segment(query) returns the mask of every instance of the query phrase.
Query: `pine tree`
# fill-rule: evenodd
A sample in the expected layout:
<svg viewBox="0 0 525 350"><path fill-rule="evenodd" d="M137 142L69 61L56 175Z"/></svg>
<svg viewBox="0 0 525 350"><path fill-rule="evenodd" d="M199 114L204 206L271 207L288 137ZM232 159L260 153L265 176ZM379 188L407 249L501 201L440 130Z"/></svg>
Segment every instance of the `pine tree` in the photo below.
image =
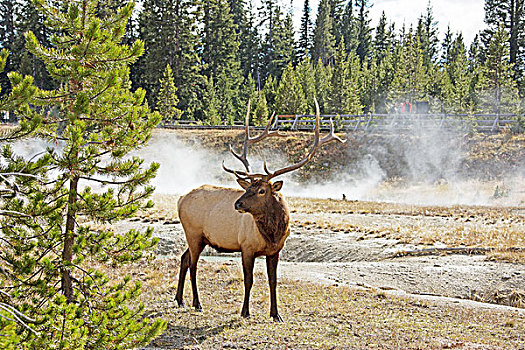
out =
<svg viewBox="0 0 525 350"><path fill-rule="evenodd" d="M307 52L311 50L311 40L312 32L311 34L312 23L310 15L311 10L309 4L309 0L304 0L303 13L301 19L300 36L298 44L298 58L300 59L304 58Z"/></svg>
<svg viewBox="0 0 525 350"><path fill-rule="evenodd" d="M11 0L0 0L0 49L4 49L11 50L15 39L15 3ZM10 90L9 80L6 73L0 73L0 88L7 94ZM6 62L3 63L7 65L8 71L12 70L13 65Z"/></svg>
<svg viewBox="0 0 525 350"><path fill-rule="evenodd" d="M146 52L133 67L136 71L137 86L146 89L148 100L153 107L157 100L156 96L159 90L159 82L165 67L169 64L173 71L175 84L178 89L179 105L184 114L185 119L196 119L202 108L202 93L205 83L202 73L202 65L196 49L199 45L197 33L197 19L200 15L198 11L197 3L193 0L146 0L143 5L143 9L138 18L138 26L139 36L145 43Z"/></svg>
<svg viewBox="0 0 525 350"><path fill-rule="evenodd" d="M167 65L162 78L160 80L160 88L159 92L157 96L156 110L162 115L163 121L172 122L179 119L182 113L177 107L178 102L178 98L176 94L177 90L174 81L173 73L170 66Z"/></svg>
<svg viewBox="0 0 525 350"><path fill-rule="evenodd" d="M349 53L357 50L358 43L357 36L357 30L355 20L353 13L353 4L354 4L353 0L349 0L347 4L344 11L342 19L341 29L340 30L346 46L346 52Z"/></svg>
<svg viewBox="0 0 525 350"><path fill-rule="evenodd" d="M331 82L332 70L331 66L324 66L320 58L314 68L314 76L315 96L318 102L320 109L321 113L326 113L328 109L328 105L329 103L331 90L330 87Z"/></svg>
<svg viewBox="0 0 525 350"><path fill-rule="evenodd" d="M245 101L247 106L249 100L251 104L251 108L250 121L252 121L254 125L263 126L268 122L268 108L266 100L265 93L257 87L255 81L251 75L246 79L243 90L246 95Z"/></svg>
<svg viewBox="0 0 525 350"><path fill-rule="evenodd" d="M294 61L296 55L294 50L295 46L294 37L294 30L292 17L288 14L283 21L279 6L276 9L275 17L277 21L274 27L272 38L270 43L271 59L268 57L267 75L268 74L278 79L280 78L283 71L287 66L290 63Z"/></svg>
<svg viewBox="0 0 525 350"><path fill-rule="evenodd" d="M241 23L239 25L239 52L242 75L245 78L251 75L257 78L257 82L259 89L262 85L260 77L261 65L260 59L262 48L262 41L255 24L255 20L250 2L250 7Z"/></svg>
<svg viewBox="0 0 525 350"><path fill-rule="evenodd" d="M418 21L417 31L417 35L419 39L423 54L424 64L426 69L430 70L432 66L436 61L439 50L438 48L439 44L438 31L438 22L434 20L433 10L431 4L429 0L425 14L420 17Z"/></svg>
<svg viewBox="0 0 525 350"><path fill-rule="evenodd" d="M378 24L378 25L375 31L375 35L373 43L374 48L373 50L375 57L377 63L380 63L388 54L391 48L390 39L387 26L387 21L386 16L383 11Z"/></svg>
<svg viewBox="0 0 525 350"><path fill-rule="evenodd" d="M525 43L525 0L485 0L485 21L489 27L485 32L486 42L499 30L500 23L503 23L508 36L509 56L510 63L516 65L519 61L519 56L525 53L523 48Z"/></svg>
<svg viewBox="0 0 525 350"><path fill-rule="evenodd" d="M451 86L448 101L451 111L457 113L464 113L469 112L471 108L469 92L470 78L468 71L468 58L462 35L458 33L458 35L451 44L447 58L446 70Z"/></svg>
<svg viewBox="0 0 525 350"><path fill-rule="evenodd" d="M25 322L31 322L32 319L23 314L10 292L4 288L9 286L9 281L5 279L3 268L0 272L0 335L0 348L7 350L18 350L21 340L17 332L17 328L23 329L31 333L35 331ZM27 76L23 78L18 73L10 72L8 76L13 87L11 93L0 99L0 116L7 112L14 112L31 113L28 102L36 92L32 77ZM0 209L4 209L4 201L16 196L22 201L24 197L23 192L30 189L24 184L42 169L38 166L22 168L10 168L0 165ZM30 121L21 121L17 128L9 130L3 130L0 134L0 141L4 143L29 135L39 126L41 119L36 117ZM8 57L7 49L1 49L0 54L0 74L4 71ZM23 215L23 213L0 210L0 218L4 216ZM3 155L10 151L10 145L3 145L2 151ZM3 253L5 241L0 244ZM0 96L2 91L0 87ZM0 253L0 262L2 258Z"/></svg>
<svg viewBox="0 0 525 350"><path fill-rule="evenodd" d="M332 18L333 28L333 32L335 39L336 46L340 41L343 36L343 18L345 10L345 0L330 0L330 17Z"/></svg>
<svg viewBox="0 0 525 350"><path fill-rule="evenodd" d="M346 60L345 45L342 39L338 46L334 60L331 78L329 101L327 107L329 113L341 114L356 113L361 110L359 100L360 99L358 82L359 72L359 64L354 53L350 53L348 61Z"/></svg>
<svg viewBox="0 0 525 350"><path fill-rule="evenodd" d="M315 106L314 97L316 97L314 69L307 51L307 53L299 63L296 68L296 73L297 79L302 88L305 97L308 105L308 109L307 113L315 113Z"/></svg>
<svg viewBox="0 0 525 350"><path fill-rule="evenodd" d="M448 64L449 60L450 50L452 46L453 37L450 28L450 26L448 26L443 40L442 47L441 62L440 62L442 66L446 66Z"/></svg>
<svg viewBox="0 0 525 350"><path fill-rule="evenodd" d="M229 5L226 0L205 0L203 10L204 14L203 43L203 63L206 67L204 71L208 78L212 78L215 83L215 90L217 98L221 102L218 106L218 112L222 120L230 124L235 120L241 120L239 92L238 89L242 82L242 78L240 72L239 45L238 36L236 32L237 28L233 21L233 17L230 11Z"/></svg>
<svg viewBox="0 0 525 350"><path fill-rule="evenodd" d="M202 111L202 118L200 118L205 124L210 125L217 125L221 124L221 119L219 115L218 109L220 103L217 97L213 77L205 78L205 88L203 94L203 103L204 107Z"/></svg>
<svg viewBox="0 0 525 350"><path fill-rule="evenodd" d="M31 54L26 47L23 35L16 35L12 48L13 56L13 63L12 67L17 67L17 71L24 75L29 75L33 76L35 85L40 88L49 89L54 88L54 84L47 71L43 63ZM51 40L52 30L44 25L45 19L44 15L38 11L32 0L26 0L15 8L15 17L18 18L15 25L17 33L24 33L28 31L32 31L39 41L47 46L51 46Z"/></svg>
<svg viewBox="0 0 525 350"><path fill-rule="evenodd" d="M297 80L296 74L292 64L290 63L286 68L283 73L277 89L275 104L275 109L278 114L302 114L306 113L307 109L306 97L305 97L301 86Z"/></svg>
<svg viewBox="0 0 525 350"><path fill-rule="evenodd" d="M335 40L334 29L332 19L330 16L331 10L329 0L321 0L319 4L318 11L313 38L313 48L312 57L314 61L320 60L325 66L332 62L335 51Z"/></svg>
<svg viewBox="0 0 525 350"><path fill-rule="evenodd" d="M368 9L371 5L369 4L369 0L356 0L356 5L358 8L358 13L356 17L356 33L358 42L356 51L362 63L366 59L371 57L372 51L372 36L371 34L372 30L370 27L370 20L368 17Z"/></svg>
<svg viewBox="0 0 525 350"><path fill-rule="evenodd" d="M2 208L24 214L7 218L2 228L3 244L1 257L6 274L6 283L23 305L25 314L37 320L31 324L39 333L35 335L20 328L19 332L23 345L29 348L64 349L124 349L145 345L165 327L165 321L143 319L144 305L134 306L130 304L140 293L140 284L131 285L129 276L120 281L110 281L96 265L105 263L115 267L127 262L139 260L144 254L144 250L153 246L152 229L144 233L134 230L119 235L111 229L95 229L91 223L109 224L134 215L139 209L149 207L152 203L143 201L154 191L149 184L159 165L154 163L143 170L141 158L125 156L150 140L151 130L160 122L160 115L149 113L143 90L129 91L129 66L143 51L143 42L137 41L130 47L121 44L134 3L128 2L116 13L102 21L95 16L97 1L84 0L68 3L64 12L42 0L34 3L47 17L46 23L58 34L53 37L54 47L45 47L31 31L25 35L28 50L44 62L49 74L58 82L56 90L39 90L31 101L32 105L42 110L42 123L36 135L52 144L37 161L25 161L6 148L2 154L8 170L31 169L39 178L29 178L24 185L25 200L14 198L4 201ZM22 120L34 120L34 109L19 112ZM101 185L100 189L92 190L88 184Z"/></svg>
<svg viewBox="0 0 525 350"><path fill-rule="evenodd" d="M277 82L275 78L271 76L270 75L267 79L263 89L263 91L268 108L271 112L276 110L276 106L277 88L278 87Z"/></svg>
<svg viewBox="0 0 525 350"><path fill-rule="evenodd" d="M508 35L502 23L489 42L485 65L483 69L485 80L485 90L482 103L485 112L508 113L516 112L518 104L518 100L516 83L512 78L513 76L512 63L510 63L510 51L508 45Z"/></svg>
<svg viewBox="0 0 525 350"><path fill-rule="evenodd" d="M389 93L389 100L395 104L399 104L407 100L412 103L417 100L424 100L429 98L426 94L428 81L427 70L425 67L423 54L418 36L415 37L411 29L405 36L401 44L397 47L396 52L397 57L395 60L394 69L395 75L392 81L391 90Z"/></svg>

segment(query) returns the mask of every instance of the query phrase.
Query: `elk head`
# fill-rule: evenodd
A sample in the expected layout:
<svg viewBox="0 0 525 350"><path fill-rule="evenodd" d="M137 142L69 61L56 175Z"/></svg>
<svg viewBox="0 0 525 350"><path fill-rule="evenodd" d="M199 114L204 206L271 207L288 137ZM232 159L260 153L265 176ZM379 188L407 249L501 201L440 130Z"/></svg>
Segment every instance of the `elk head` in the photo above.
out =
<svg viewBox="0 0 525 350"><path fill-rule="evenodd" d="M268 200L276 195L283 185L283 181L270 182L273 178L298 169L312 160L315 153L322 145L331 141L346 142L335 135L332 121L330 121L331 126L330 133L321 139L320 136L320 114L317 100L315 100L316 110L316 117L314 131L314 141L311 150L307 156L297 163L271 172L264 161L264 168L265 174L251 173L249 163L247 159L247 152L249 146L268 137L277 136L279 137L286 136L278 131L269 131L274 115L270 119L263 133L256 137L251 138L249 134L249 125L250 103L248 101L248 110L245 119L245 136L242 155L236 153L230 145L230 150L233 155L243 163L246 171L236 171L225 167L224 162L222 166L224 170L235 175L239 184L246 192L235 202L235 209L241 213L248 212L255 216L259 215L263 211Z"/></svg>

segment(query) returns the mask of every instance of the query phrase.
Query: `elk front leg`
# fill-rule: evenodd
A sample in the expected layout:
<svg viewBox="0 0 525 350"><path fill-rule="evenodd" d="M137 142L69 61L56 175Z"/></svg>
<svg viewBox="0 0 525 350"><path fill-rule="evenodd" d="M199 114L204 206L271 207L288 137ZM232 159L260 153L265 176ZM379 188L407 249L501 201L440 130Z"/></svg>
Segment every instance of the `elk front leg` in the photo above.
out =
<svg viewBox="0 0 525 350"><path fill-rule="evenodd" d="M270 316L273 317L274 321L279 322L283 322L282 317L278 314L277 305L277 297L276 293L277 279L277 268L279 257L279 252L275 254L267 257L266 258L267 272L269 284L270 292Z"/></svg>
<svg viewBox="0 0 525 350"><path fill-rule="evenodd" d="M181 258L181 262L179 276L178 285L176 295L176 300L178 304L178 306L184 306L183 299L183 292L186 274L188 269L190 266L191 257L190 256L190 252L188 248L184 253Z"/></svg>
<svg viewBox="0 0 525 350"><path fill-rule="evenodd" d="M241 313L241 316L246 318L249 317L249 303L250 293L253 283L253 273L255 257L254 258L253 254L242 252L242 260L244 279L245 294L243 306Z"/></svg>

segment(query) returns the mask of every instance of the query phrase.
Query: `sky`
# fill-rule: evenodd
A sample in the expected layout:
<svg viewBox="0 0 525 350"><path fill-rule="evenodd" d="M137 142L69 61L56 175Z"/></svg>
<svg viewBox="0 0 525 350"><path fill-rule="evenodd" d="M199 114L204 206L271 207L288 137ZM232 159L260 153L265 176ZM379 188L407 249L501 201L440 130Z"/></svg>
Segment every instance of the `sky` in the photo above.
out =
<svg viewBox="0 0 525 350"><path fill-rule="evenodd" d="M444 37L448 25L450 25L452 33L462 32L465 44L469 45L477 33L484 28L484 0L431 0L430 3L432 7L434 16L438 24L440 40ZM371 0L372 7L369 10L372 28L376 26L383 11L385 12L388 22L396 22L396 29L400 29L404 21L408 29L411 23L416 27L417 21L421 14L426 12L428 0ZM304 0L281 0L284 7L290 9L290 4L293 4L294 25L299 26L302 10L304 4ZM315 21L319 0L310 0L310 4L312 11L312 17Z"/></svg>

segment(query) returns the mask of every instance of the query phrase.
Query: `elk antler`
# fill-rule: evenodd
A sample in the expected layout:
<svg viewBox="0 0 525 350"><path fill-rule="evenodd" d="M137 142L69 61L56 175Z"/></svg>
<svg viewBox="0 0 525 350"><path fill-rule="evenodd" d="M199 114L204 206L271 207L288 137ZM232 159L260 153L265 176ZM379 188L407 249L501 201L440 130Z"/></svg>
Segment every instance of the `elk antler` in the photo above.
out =
<svg viewBox="0 0 525 350"><path fill-rule="evenodd" d="M251 145L261 141L268 137L276 136L281 137L287 136L277 131L269 131L274 117L275 113L272 114L264 130L260 135L256 137L250 138L249 129L249 119L251 103L249 99L248 103L247 112L245 119L245 136L243 144L243 150L242 155L236 153L230 144L230 151L236 158L242 162L246 170L246 172L233 171L225 167L223 161L223 167L226 171L234 174L237 176L242 175L247 177L250 170L250 165L247 159L247 155L248 147Z"/></svg>
<svg viewBox="0 0 525 350"><path fill-rule="evenodd" d="M314 142L311 150L307 156L303 159L297 163L281 169L276 170L273 173L269 171L265 161L264 165L264 169L267 175L269 180L277 176L296 170L310 162L316 152L322 145L331 141L337 141L341 143L345 143L347 141L341 139L334 134L334 128L332 119L330 119L330 133L321 139L320 138L320 125L320 114L318 102L315 98L314 100L316 108L316 118L314 132Z"/></svg>
<svg viewBox="0 0 525 350"><path fill-rule="evenodd" d="M347 142L334 134L334 128L332 119L330 119L330 133L321 139L320 136L320 113L319 106L316 99L314 99L316 110L316 117L314 131L314 142L308 155L303 159L297 163L270 173L267 167L266 160L264 163L264 170L267 174L249 174L249 164L246 158L247 150L247 145L249 145L251 140L255 140L253 143L261 140L269 136L284 136L284 135L274 132L267 135L271 119L262 135L256 138L250 139L248 133L248 123L246 123L246 134L244 144L245 144L243 158L235 153L230 146L230 150L236 158L238 158L245 166L247 172L231 170L225 167L223 161L223 169L228 172L232 173L242 179L262 179L268 181L277 176L296 170L310 162L317 150L324 144L335 140L341 143ZM250 103L247 107L249 112ZM248 116L246 120L248 122Z"/></svg>

